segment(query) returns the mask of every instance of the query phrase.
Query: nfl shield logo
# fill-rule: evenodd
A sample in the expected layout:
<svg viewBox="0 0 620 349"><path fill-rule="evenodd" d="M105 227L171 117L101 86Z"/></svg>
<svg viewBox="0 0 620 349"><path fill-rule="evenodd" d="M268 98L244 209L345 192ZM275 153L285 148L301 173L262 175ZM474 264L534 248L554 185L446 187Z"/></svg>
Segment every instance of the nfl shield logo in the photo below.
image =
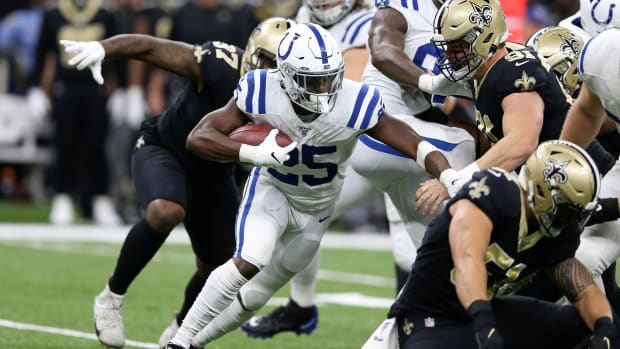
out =
<svg viewBox="0 0 620 349"><path fill-rule="evenodd" d="M429 328L431 327L435 327L435 323L434 318L430 317L428 317L424 319L424 321L425 327Z"/></svg>

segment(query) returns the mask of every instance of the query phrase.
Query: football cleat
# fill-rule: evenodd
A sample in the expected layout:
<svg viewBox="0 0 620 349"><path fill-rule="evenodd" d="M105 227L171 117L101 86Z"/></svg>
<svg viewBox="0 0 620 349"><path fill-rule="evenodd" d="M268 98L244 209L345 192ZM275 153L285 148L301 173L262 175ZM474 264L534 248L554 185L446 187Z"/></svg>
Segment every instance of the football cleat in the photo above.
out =
<svg viewBox="0 0 620 349"><path fill-rule="evenodd" d="M122 348L125 344L125 334L123 321L121 311L125 296L116 294L110 291L108 285L99 295L95 297L94 308L94 320L95 330L98 340L103 344L112 348Z"/></svg>
<svg viewBox="0 0 620 349"><path fill-rule="evenodd" d="M260 338L270 338L279 333L287 331L294 331L297 335L304 334L309 334L316 329L318 322L318 309L316 306L306 307L301 307L291 299L287 305L278 307L268 315L252 318L241 326L242 331L251 337Z"/></svg>
<svg viewBox="0 0 620 349"><path fill-rule="evenodd" d="M177 322L177 314L179 313L175 313L172 320L171 324L167 327L164 330L160 336L159 341L159 345L160 349L166 349L166 345L170 342L175 335L179 328L179 326Z"/></svg>

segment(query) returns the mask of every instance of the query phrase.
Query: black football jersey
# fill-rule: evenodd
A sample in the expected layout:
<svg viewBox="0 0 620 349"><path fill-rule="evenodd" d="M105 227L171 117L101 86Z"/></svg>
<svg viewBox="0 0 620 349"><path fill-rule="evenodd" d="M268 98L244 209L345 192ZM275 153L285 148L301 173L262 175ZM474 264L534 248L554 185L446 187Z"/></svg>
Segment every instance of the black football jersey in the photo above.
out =
<svg viewBox="0 0 620 349"><path fill-rule="evenodd" d="M508 53L494 64L476 86L476 119L479 130L494 144L504 136L502 128L503 111L501 103L504 97L513 93L536 91L544 101L545 106L543 123L539 142L558 138L567 112L570 107L571 97L566 95L554 72L545 68L533 48L512 44L507 45Z"/></svg>
<svg viewBox="0 0 620 349"><path fill-rule="evenodd" d="M193 82L187 83L177 99L170 107L161 114L158 121L158 128L161 140L170 149L188 166L198 165L202 166L204 162L197 157L189 153L185 149L186 138L203 116L212 111L222 107L231 99L240 77L240 71L242 64L243 50L233 45L215 41L211 41L195 47L194 56L200 68L203 85L202 91L198 92L197 87Z"/></svg>
<svg viewBox="0 0 620 349"><path fill-rule="evenodd" d="M68 60L75 55L65 52L58 40L91 41L100 41L114 34L114 21L112 15L100 6L97 1L89 1L83 10L76 8L71 0L60 0L57 7L45 12L42 22L40 35L37 49L35 70L33 74L34 84L39 85L46 54L52 52L56 54L56 79L74 85L87 86L91 87L95 86L89 68L80 71L68 65Z"/></svg>
<svg viewBox="0 0 620 349"><path fill-rule="evenodd" d="M454 266L449 245L449 230L451 218L448 208L454 202L463 199L469 200L485 213L494 225L486 255L486 264L488 275L487 296L512 294L528 281L542 268L548 267L573 256L579 244L579 234L561 234L553 239L544 237L539 231L530 231L525 215L525 198L515 176L497 168L490 168L476 173L448 203L446 208L429 224L420 247L409 278L402 292L391 308L389 316L397 316L412 310L422 311L440 317L464 320L469 319L466 311L458 299L453 281Z"/></svg>

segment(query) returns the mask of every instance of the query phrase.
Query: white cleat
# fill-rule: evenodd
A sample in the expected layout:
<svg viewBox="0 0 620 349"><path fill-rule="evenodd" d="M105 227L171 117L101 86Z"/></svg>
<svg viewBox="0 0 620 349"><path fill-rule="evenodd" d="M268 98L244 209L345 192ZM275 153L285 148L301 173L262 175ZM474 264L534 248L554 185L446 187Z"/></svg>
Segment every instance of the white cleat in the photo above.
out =
<svg viewBox="0 0 620 349"><path fill-rule="evenodd" d="M107 196L100 195L95 197L93 201L93 219L97 225L110 226L121 225L121 220L118 214L115 209L111 199Z"/></svg>
<svg viewBox="0 0 620 349"><path fill-rule="evenodd" d="M110 291L107 284L106 287L99 295L95 297L94 308L94 322L96 334L99 341L106 346L113 348L122 348L125 344L125 333L121 310L125 296L116 294Z"/></svg>
<svg viewBox="0 0 620 349"><path fill-rule="evenodd" d="M166 349L167 344L170 342L177 332L179 328L179 326L177 323L177 319L176 321L177 314L175 313L172 320L171 324L167 327L164 330L160 336L158 343L159 343L159 348L162 349Z"/></svg>
<svg viewBox="0 0 620 349"><path fill-rule="evenodd" d="M74 217L74 210L73 203L71 197L67 194L58 194L53 197L49 219L50 223L54 225L69 225L73 223Z"/></svg>

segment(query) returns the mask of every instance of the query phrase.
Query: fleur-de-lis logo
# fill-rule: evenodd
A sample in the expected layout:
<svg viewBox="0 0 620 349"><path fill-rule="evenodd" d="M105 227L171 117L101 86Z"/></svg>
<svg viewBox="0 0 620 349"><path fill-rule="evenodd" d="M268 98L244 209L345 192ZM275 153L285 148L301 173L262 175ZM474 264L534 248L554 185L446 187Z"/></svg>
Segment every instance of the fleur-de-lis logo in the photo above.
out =
<svg viewBox="0 0 620 349"><path fill-rule="evenodd" d="M550 182L553 180L560 183L566 183L568 177L565 171L565 169L571 160L569 160L562 162L558 162L553 159L548 159L545 163L545 168L543 172L543 177L546 182Z"/></svg>
<svg viewBox="0 0 620 349"><path fill-rule="evenodd" d="M577 40L575 39L570 39L565 37L561 37L563 43L560 47L561 52L568 54L572 54L574 57L578 57L579 53L579 45Z"/></svg>
<svg viewBox="0 0 620 349"><path fill-rule="evenodd" d="M197 63L201 63L202 59L202 57L204 54L209 52L209 49L205 50L200 46L195 46L195 48L193 54L196 59Z"/></svg>
<svg viewBox="0 0 620 349"><path fill-rule="evenodd" d="M529 91L536 83L536 79L533 77L528 76L526 72L524 71L523 71L521 79L519 79L515 80L514 85L516 88L520 88L521 91Z"/></svg>
<svg viewBox="0 0 620 349"><path fill-rule="evenodd" d="M469 17L469 21L474 24L477 24L484 27L490 27L491 21L492 23L492 18L491 14L493 9L488 5L480 6L472 2L471 4L473 8L474 12L471 13Z"/></svg>
<svg viewBox="0 0 620 349"><path fill-rule="evenodd" d="M490 188L486 183L487 178L485 175L480 181L476 181L469 184L468 188L470 189L468 193L471 198L474 199L478 199L482 197L483 196L488 196L490 193Z"/></svg>
<svg viewBox="0 0 620 349"><path fill-rule="evenodd" d="M135 145L136 149L140 149L141 147L145 145L144 136L140 136L137 140Z"/></svg>
<svg viewBox="0 0 620 349"><path fill-rule="evenodd" d="M412 331L415 325L406 318L404 320L403 328L403 332L407 335L411 335Z"/></svg>

